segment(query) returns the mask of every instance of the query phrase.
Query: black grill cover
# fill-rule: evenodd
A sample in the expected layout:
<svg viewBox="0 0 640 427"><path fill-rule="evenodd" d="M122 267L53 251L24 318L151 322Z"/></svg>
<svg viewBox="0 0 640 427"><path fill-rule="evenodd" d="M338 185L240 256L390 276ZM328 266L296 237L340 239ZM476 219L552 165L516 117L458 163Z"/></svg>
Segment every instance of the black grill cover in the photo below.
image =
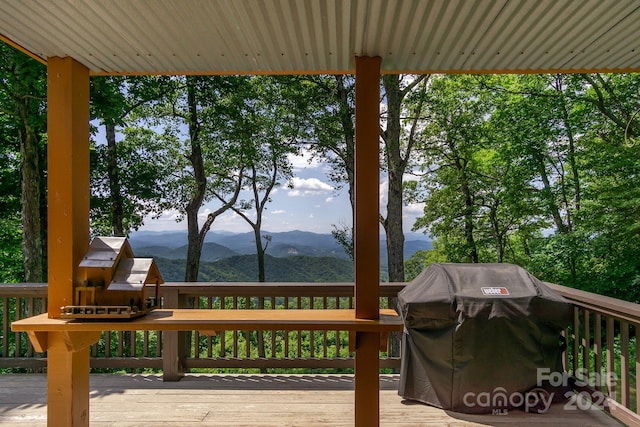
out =
<svg viewBox="0 0 640 427"><path fill-rule="evenodd" d="M552 372L562 372L561 357L561 330L569 325L572 315L572 305L522 268L508 264L432 264L398 294L398 308L405 325L403 340L399 395L405 398L422 402L441 408L466 413L482 413L494 411L497 406L485 404L488 395L494 401L494 393L504 393L508 396L525 392L536 386L538 378L538 368L547 368Z"/></svg>

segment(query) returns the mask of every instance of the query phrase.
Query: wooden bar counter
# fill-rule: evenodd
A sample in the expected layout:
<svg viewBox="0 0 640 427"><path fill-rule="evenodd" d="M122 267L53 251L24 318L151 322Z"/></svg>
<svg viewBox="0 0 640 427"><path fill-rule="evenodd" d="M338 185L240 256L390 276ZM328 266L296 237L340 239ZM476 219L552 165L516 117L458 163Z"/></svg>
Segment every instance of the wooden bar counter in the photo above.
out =
<svg viewBox="0 0 640 427"><path fill-rule="evenodd" d="M155 330L160 331L185 331L254 330L341 330L350 332L350 345L357 354L361 344L360 336L370 337L362 342L369 343L371 336L378 336L380 342L385 341L389 332L401 331L403 327L402 321L393 310L380 310L378 319L366 319L356 318L355 310L334 309L330 310L249 310L157 309L144 316L130 321L114 320L66 320L49 318L47 313L13 322L11 326L13 332L26 332L33 344L36 351L48 353L48 426L89 426L89 346L97 342L103 331ZM378 389L359 391L371 399L372 407L377 407ZM378 376L379 367L371 365L371 372L358 372L357 366L355 375Z"/></svg>

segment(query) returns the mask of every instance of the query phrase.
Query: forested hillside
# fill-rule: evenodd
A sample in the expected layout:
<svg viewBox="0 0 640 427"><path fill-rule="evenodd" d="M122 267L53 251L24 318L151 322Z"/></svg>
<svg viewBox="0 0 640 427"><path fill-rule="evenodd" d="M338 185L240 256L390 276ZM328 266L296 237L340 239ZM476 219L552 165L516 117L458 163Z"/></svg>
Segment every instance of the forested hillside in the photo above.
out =
<svg viewBox="0 0 640 427"><path fill-rule="evenodd" d="M297 256L285 257L275 257L267 255L265 259L265 274L268 282L353 282L353 263L347 260L330 257ZM201 262L200 269L199 281L214 282L258 282L257 255L242 255L227 258L214 262ZM173 281L180 282L184 280L185 262L181 260L160 258L155 259L165 281Z"/></svg>

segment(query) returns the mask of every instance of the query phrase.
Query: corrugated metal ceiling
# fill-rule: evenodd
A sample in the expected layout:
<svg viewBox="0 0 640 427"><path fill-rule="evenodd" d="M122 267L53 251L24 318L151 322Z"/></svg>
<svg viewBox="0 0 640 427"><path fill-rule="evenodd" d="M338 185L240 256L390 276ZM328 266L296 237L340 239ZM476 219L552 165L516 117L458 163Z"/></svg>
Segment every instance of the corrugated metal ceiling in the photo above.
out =
<svg viewBox="0 0 640 427"><path fill-rule="evenodd" d="M382 56L382 72L517 72L550 71L640 71L640 2L636 0L19 0L0 0L0 35L43 59L53 56L72 56L96 74L131 73L252 73L353 72L355 56Z"/></svg>

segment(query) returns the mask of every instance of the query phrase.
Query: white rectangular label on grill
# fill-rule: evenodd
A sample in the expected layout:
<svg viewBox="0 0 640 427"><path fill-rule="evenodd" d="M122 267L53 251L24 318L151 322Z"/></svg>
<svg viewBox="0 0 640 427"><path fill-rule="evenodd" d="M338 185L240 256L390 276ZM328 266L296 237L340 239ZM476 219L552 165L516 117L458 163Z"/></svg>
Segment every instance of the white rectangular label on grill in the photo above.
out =
<svg viewBox="0 0 640 427"><path fill-rule="evenodd" d="M502 296L509 295L508 289L505 287L482 287L481 290L483 295L490 296Z"/></svg>

